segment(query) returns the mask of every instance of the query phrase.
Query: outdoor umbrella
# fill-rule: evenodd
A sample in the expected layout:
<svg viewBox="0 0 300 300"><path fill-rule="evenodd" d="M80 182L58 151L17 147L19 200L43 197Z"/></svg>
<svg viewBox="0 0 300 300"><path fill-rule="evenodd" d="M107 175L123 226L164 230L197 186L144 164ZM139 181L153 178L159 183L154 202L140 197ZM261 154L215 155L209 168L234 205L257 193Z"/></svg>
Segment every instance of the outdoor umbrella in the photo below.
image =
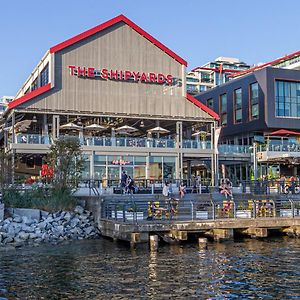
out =
<svg viewBox="0 0 300 300"><path fill-rule="evenodd" d="M148 130L148 132L153 133L169 133L170 131L159 126L156 127Z"/></svg>
<svg viewBox="0 0 300 300"><path fill-rule="evenodd" d="M202 130L200 131L198 131L192 134L192 136L200 136L205 134L207 136L211 135L209 134L211 133Z"/></svg>
<svg viewBox="0 0 300 300"><path fill-rule="evenodd" d="M122 126L118 128L117 127L115 131L120 134L128 134L138 131L138 129L131 126L126 125Z"/></svg>
<svg viewBox="0 0 300 300"><path fill-rule="evenodd" d="M71 122L60 126L60 129L71 130L81 130L82 128L82 127L75 124Z"/></svg>
<svg viewBox="0 0 300 300"><path fill-rule="evenodd" d="M106 128L106 127L95 123L84 127L85 130L93 130L98 131L105 130Z"/></svg>

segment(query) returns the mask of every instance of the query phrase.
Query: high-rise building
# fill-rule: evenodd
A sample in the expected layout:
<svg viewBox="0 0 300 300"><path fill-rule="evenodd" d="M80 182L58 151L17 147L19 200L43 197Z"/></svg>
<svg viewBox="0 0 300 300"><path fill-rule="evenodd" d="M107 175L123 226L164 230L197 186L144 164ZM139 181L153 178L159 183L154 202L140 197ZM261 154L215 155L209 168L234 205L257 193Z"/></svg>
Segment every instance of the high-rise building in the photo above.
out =
<svg viewBox="0 0 300 300"><path fill-rule="evenodd" d="M222 84L226 82L230 79L229 75L242 71L246 70L250 68L250 66L236 58L226 57L219 57L212 61L207 63L202 66L195 68L188 73L186 78L187 88L188 93L193 94L198 94L202 92L206 91L218 85Z"/></svg>
<svg viewBox="0 0 300 300"><path fill-rule="evenodd" d="M1 114L5 111L7 107L9 102L10 102L15 98L12 96L2 96L0 99L0 114Z"/></svg>

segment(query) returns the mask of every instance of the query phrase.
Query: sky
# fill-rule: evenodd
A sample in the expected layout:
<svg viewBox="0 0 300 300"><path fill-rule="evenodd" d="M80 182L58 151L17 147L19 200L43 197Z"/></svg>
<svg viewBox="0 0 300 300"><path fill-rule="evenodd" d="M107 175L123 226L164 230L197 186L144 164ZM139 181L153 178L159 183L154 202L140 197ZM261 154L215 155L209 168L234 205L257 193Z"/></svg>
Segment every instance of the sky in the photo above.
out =
<svg viewBox="0 0 300 300"><path fill-rule="evenodd" d="M15 95L48 49L52 46L121 14L126 16L188 62L188 70L203 64L220 56L236 57L249 64L256 64L269 61L287 54L300 50L299 40L300 17L299 19L300 5L299 0L188 0L153 0L149 1L141 0L52 0L48 1L38 0L0 0L0 95Z"/></svg>

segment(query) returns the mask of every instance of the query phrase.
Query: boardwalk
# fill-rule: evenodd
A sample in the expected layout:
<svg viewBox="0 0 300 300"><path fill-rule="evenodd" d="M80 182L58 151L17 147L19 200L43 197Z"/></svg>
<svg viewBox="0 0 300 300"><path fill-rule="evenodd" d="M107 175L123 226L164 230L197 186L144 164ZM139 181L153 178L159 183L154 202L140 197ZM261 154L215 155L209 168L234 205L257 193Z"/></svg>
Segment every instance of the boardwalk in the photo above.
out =
<svg viewBox="0 0 300 300"><path fill-rule="evenodd" d="M102 196L98 201L92 200L92 210L96 213L98 225L103 236L127 241L133 244L137 243L148 242L151 235L158 235L162 239L168 242L187 240L191 236L207 236L217 240L232 239L236 233L253 237L267 237L272 230L294 236L300 236L300 198L295 197L262 195L235 195L234 200L224 199L217 194L190 194L179 200L156 195L116 196Z"/></svg>

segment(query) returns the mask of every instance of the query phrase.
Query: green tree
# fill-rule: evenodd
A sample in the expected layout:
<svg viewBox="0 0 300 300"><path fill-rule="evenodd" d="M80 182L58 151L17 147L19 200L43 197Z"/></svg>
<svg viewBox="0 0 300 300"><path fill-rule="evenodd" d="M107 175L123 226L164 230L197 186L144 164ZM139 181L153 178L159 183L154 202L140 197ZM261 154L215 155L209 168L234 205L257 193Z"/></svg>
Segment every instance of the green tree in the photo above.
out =
<svg viewBox="0 0 300 300"><path fill-rule="evenodd" d="M54 188L62 191L69 190L74 191L76 188L79 181L80 180L84 165L83 166L84 161L81 148L79 139L75 137L65 137L57 140L55 142L50 148L50 152L47 156L46 161L49 166L53 168L53 174L52 183Z"/></svg>

